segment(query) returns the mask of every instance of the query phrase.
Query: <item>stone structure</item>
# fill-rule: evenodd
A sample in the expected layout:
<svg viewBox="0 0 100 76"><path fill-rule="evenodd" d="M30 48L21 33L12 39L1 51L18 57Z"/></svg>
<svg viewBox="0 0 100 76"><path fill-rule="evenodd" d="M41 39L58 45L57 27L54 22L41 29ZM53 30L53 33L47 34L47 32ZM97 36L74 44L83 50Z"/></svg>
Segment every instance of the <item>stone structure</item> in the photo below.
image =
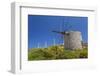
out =
<svg viewBox="0 0 100 76"><path fill-rule="evenodd" d="M81 32L77 31L68 31L70 32L65 32L64 37L64 48L67 49L72 49L70 50L78 49L82 49L82 37Z"/></svg>

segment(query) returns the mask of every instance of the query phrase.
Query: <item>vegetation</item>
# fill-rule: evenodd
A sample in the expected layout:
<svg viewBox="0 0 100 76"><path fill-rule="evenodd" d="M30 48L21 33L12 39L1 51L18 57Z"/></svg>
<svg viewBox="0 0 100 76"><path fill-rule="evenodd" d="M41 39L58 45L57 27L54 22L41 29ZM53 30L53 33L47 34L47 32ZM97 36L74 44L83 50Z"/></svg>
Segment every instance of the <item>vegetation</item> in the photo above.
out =
<svg viewBox="0 0 100 76"><path fill-rule="evenodd" d="M88 48L83 48L82 50L78 49L74 50L65 50L62 45L60 46L61 45L57 46L51 46L47 48L35 48L29 49L28 54L28 59L29 61L34 60L49 60L62 59L70 59L83 58L87 58L88 56Z"/></svg>

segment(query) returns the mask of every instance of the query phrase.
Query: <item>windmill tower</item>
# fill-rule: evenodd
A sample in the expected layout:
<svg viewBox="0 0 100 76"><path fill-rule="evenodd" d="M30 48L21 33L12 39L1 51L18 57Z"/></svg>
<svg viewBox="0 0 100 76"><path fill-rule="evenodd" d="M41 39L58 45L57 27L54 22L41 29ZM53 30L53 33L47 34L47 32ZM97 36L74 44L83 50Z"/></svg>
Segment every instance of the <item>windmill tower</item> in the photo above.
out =
<svg viewBox="0 0 100 76"><path fill-rule="evenodd" d="M78 49L82 49L82 36L80 31L73 31L69 30L71 31L51 31L57 33L58 33L62 35L64 40L64 48L67 49L72 49L70 50ZM64 20L63 18L63 23L61 24L64 24ZM70 29L70 28L69 27L69 29Z"/></svg>
<svg viewBox="0 0 100 76"><path fill-rule="evenodd" d="M53 31L54 32L58 33L62 35L63 35L64 39L64 48L67 49L72 49L70 50L78 49L82 49L82 45L81 40L82 42L82 36L80 31L73 31L65 32Z"/></svg>

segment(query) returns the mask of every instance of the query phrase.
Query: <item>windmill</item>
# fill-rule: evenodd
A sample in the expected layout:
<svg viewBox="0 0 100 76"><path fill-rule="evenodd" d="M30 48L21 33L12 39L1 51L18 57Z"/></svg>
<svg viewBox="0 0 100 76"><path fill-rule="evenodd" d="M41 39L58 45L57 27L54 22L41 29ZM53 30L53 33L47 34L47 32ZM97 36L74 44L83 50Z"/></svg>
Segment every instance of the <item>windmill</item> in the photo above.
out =
<svg viewBox="0 0 100 76"><path fill-rule="evenodd" d="M53 31L51 31L55 33L62 34L60 35L64 37L62 38L64 41L64 48L67 49L72 49L70 50L78 49L82 49L82 42L81 44L82 39L81 32L79 31L75 31L69 30L71 31L66 30L54 31L56 30ZM62 21L63 19L62 24L64 27L64 18L63 17ZM66 25L66 27L67 27L67 26ZM69 29L70 29L70 28L69 27Z"/></svg>

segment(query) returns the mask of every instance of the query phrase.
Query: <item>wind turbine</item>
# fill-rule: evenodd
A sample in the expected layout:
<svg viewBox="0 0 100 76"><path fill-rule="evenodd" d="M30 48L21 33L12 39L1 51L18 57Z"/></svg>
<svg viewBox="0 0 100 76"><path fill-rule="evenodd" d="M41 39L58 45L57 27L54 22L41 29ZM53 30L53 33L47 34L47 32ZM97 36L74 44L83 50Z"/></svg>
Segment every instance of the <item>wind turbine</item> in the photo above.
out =
<svg viewBox="0 0 100 76"><path fill-rule="evenodd" d="M54 47L56 45L56 41L54 37L53 42Z"/></svg>
<svg viewBox="0 0 100 76"><path fill-rule="evenodd" d="M40 48L40 43L38 43L37 48Z"/></svg>
<svg viewBox="0 0 100 76"><path fill-rule="evenodd" d="M47 48L48 47L47 44L47 40L45 43L45 46L43 47Z"/></svg>

